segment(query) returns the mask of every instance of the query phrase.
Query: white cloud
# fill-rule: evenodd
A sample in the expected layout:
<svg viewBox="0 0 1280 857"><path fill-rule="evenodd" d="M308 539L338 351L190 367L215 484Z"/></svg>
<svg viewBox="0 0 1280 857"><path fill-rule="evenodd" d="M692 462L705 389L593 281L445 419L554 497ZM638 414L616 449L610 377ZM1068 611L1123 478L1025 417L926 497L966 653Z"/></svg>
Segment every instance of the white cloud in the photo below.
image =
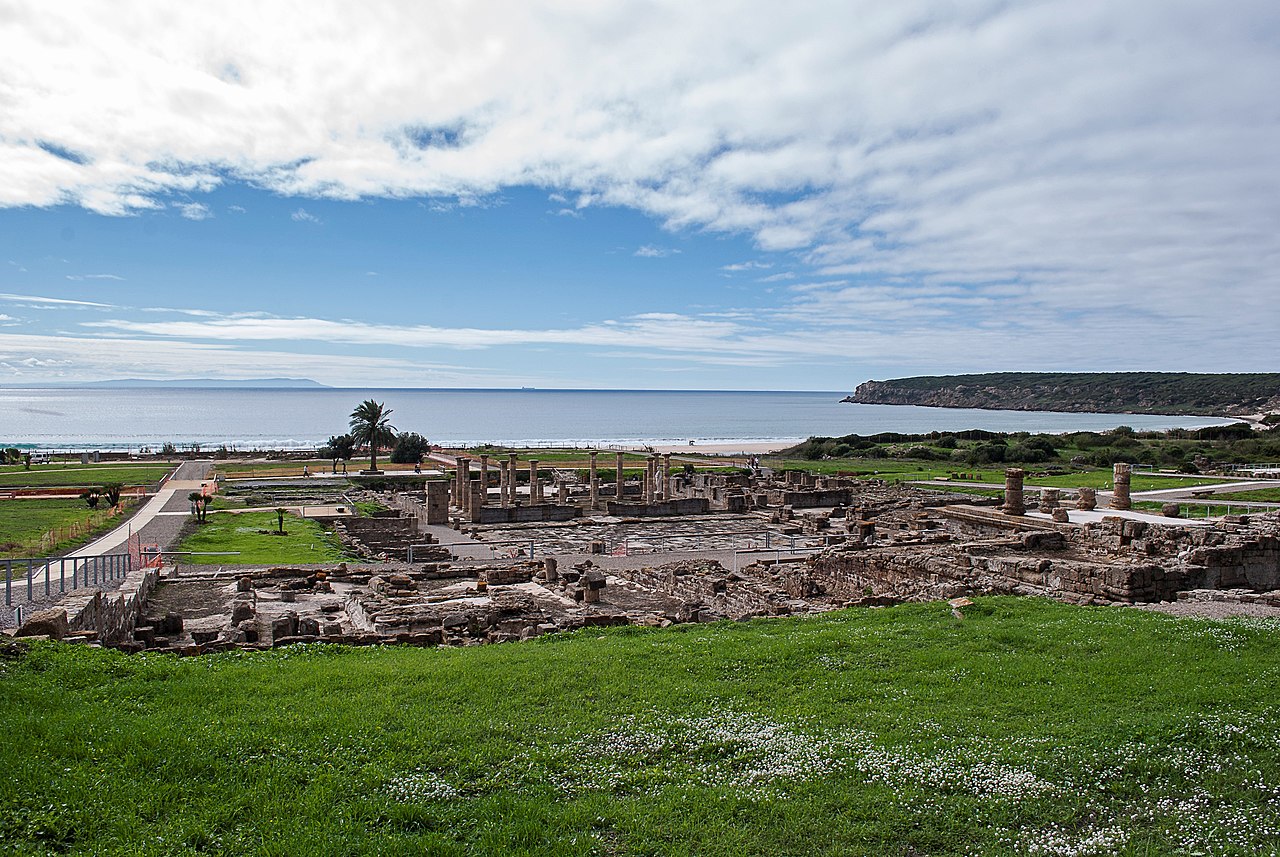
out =
<svg viewBox="0 0 1280 857"><path fill-rule="evenodd" d="M739 272L766 269L773 267L772 263L755 260L751 260L741 263L735 263L721 266L721 270L728 272Z"/></svg>
<svg viewBox="0 0 1280 857"><path fill-rule="evenodd" d="M638 257L647 258L664 258L682 252L678 249L658 247L658 246L646 244L638 248L633 255Z"/></svg>
<svg viewBox="0 0 1280 857"><path fill-rule="evenodd" d="M98 279L107 280L122 281L126 278L117 275L106 273L101 273L97 274L71 275L66 275L66 279L74 281L78 281Z"/></svg>
<svg viewBox="0 0 1280 857"><path fill-rule="evenodd" d="M73 307L96 308L115 308L112 304L78 300L16 294L0 293L0 301L12 302L35 307Z"/></svg>
<svg viewBox="0 0 1280 857"><path fill-rule="evenodd" d="M179 209L182 217L192 220L199 221L211 218L215 215L206 203L192 203L175 203L175 207Z"/></svg>
<svg viewBox="0 0 1280 857"><path fill-rule="evenodd" d="M298 222L307 222L319 224L322 222L319 217L307 211L305 208L300 207L291 213L291 219Z"/></svg>

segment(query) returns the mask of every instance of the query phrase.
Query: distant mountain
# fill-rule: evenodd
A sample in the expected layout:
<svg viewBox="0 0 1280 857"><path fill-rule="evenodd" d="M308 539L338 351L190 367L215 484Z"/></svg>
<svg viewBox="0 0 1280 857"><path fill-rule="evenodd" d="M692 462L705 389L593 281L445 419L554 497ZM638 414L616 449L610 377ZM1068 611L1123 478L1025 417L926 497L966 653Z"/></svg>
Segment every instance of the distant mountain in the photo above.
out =
<svg viewBox="0 0 1280 857"><path fill-rule="evenodd" d="M842 401L857 403L964 408L1076 412L1204 415L1248 415L1280 410L1280 373L1213 374L1130 372L1126 373L994 373L970 375L912 377L883 381L868 381L858 386L854 394Z"/></svg>
<svg viewBox="0 0 1280 857"><path fill-rule="evenodd" d="M76 382L46 383L4 386L75 388L107 388L111 389L150 388L282 388L329 389L328 385L324 385L309 379L286 378L238 379L208 379L196 378L159 380L149 379L121 379L90 382Z"/></svg>

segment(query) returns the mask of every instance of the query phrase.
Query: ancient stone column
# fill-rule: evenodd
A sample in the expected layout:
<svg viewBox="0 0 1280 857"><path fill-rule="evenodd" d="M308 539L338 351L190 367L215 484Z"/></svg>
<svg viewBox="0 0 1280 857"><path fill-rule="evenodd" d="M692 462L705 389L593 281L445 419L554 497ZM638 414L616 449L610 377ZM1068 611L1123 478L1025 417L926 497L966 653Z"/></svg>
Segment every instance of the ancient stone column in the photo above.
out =
<svg viewBox="0 0 1280 857"><path fill-rule="evenodd" d="M462 457L455 457L455 469L454 476L451 481L450 488L451 495L454 505L461 509L462 506L461 496L462 492L462 483L461 479L463 459Z"/></svg>
<svg viewBox="0 0 1280 857"><path fill-rule="evenodd" d="M558 480L557 491L557 501L559 505L564 505L568 503L568 482L562 479Z"/></svg>
<svg viewBox="0 0 1280 857"><path fill-rule="evenodd" d="M673 493L672 488L671 463L671 454L667 453L663 455L662 466L662 493L663 499L671 499Z"/></svg>
<svg viewBox="0 0 1280 857"><path fill-rule="evenodd" d="M1042 488L1040 494L1040 501L1039 508L1041 512L1052 514L1053 510L1059 508L1059 503L1060 493L1058 488Z"/></svg>
<svg viewBox="0 0 1280 857"><path fill-rule="evenodd" d="M508 476L508 497L510 505L517 505L517 498L516 494L518 466L517 463L517 455L514 453L509 453L507 462Z"/></svg>
<svg viewBox="0 0 1280 857"><path fill-rule="evenodd" d="M1088 487L1080 487L1078 490L1076 509L1089 511L1096 509L1096 492L1094 488Z"/></svg>
<svg viewBox="0 0 1280 857"><path fill-rule="evenodd" d="M1005 493L1005 500L1002 510L1009 515L1021 515L1025 514L1023 491L1024 471L1019 468L1007 468L1006 472Z"/></svg>
<svg viewBox="0 0 1280 857"><path fill-rule="evenodd" d="M618 452L616 455L616 478L615 499L620 502L624 499L624 453Z"/></svg>
<svg viewBox="0 0 1280 857"><path fill-rule="evenodd" d="M1116 463L1113 467L1113 492L1109 508L1116 510L1129 510L1132 506L1130 493L1131 475L1131 465L1126 463Z"/></svg>
<svg viewBox="0 0 1280 857"><path fill-rule="evenodd" d="M654 502L654 474L656 467L656 456L650 455L646 461L646 469L644 482L643 499L646 504L650 504Z"/></svg>
<svg viewBox="0 0 1280 857"><path fill-rule="evenodd" d="M482 499L482 495L485 489L480 479L471 479L469 485L470 488L469 493L470 497L467 511L469 519L471 523L480 523L483 504Z"/></svg>
<svg viewBox="0 0 1280 857"><path fill-rule="evenodd" d="M500 503L503 508L508 508L511 504L510 488L511 482L511 472L506 461L499 460L499 465L500 469L499 474Z"/></svg>
<svg viewBox="0 0 1280 857"><path fill-rule="evenodd" d="M482 490L480 496L480 502L482 506L487 504L488 500L489 478L489 455L480 455L480 482Z"/></svg>
<svg viewBox="0 0 1280 857"><path fill-rule="evenodd" d="M466 458L458 458L458 507L465 512L470 509L470 498L469 494L470 476L470 460Z"/></svg>
<svg viewBox="0 0 1280 857"><path fill-rule="evenodd" d="M546 581L549 583L558 581L558 575L557 560L553 557L547 557L543 559Z"/></svg>
<svg viewBox="0 0 1280 857"><path fill-rule="evenodd" d="M538 474L538 461L530 459L528 464L529 470L530 505L534 505L542 502L540 481Z"/></svg>
<svg viewBox="0 0 1280 857"><path fill-rule="evenodd" d="M590 472L589 476L590 506L591 510L596 510L600 508L599 495L599 482L597 468L597 451L590 451Z"/></svg>

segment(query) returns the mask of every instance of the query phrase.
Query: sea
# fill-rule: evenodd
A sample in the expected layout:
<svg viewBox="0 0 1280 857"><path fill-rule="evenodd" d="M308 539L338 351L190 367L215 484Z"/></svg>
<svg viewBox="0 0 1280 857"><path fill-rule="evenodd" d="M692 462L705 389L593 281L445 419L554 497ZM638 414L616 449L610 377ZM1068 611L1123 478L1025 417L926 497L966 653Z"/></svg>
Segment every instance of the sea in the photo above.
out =
<svg viewBox="0 0 1280 857"><path fill-rule="evenodd" d="M379 401L392 410L391 423L400 431L415 431L438 445L603 446L796 442L812 436L868 435L886 431L910 433L972 429L1058 433L1129 426L1139 430L1224 424L1225 420L1197 417L953 409L841 403L845 392L428 389L72 388L0 389L0 445L52 451L155 451L168 442L180 448L225 446L239 451L310 449L347 430L351 410L366 398Z"/></svg>

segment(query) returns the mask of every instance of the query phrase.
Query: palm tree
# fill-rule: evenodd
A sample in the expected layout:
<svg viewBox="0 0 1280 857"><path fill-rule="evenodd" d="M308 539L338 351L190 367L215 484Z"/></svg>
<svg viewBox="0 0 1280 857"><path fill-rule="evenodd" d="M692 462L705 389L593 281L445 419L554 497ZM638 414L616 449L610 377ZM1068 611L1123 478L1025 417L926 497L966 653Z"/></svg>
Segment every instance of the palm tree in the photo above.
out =
<svg viewBox="0 0 1280 857"><path fill-rule="evenodd" d="M394 439L396 429L389 424L389 417L393 412L382 404L370 399L364 401L352 412L350 422L351 436L359 443L369 443L371 458L370 472L377 472L377 452L380 445L389 445Z"/></svg>

